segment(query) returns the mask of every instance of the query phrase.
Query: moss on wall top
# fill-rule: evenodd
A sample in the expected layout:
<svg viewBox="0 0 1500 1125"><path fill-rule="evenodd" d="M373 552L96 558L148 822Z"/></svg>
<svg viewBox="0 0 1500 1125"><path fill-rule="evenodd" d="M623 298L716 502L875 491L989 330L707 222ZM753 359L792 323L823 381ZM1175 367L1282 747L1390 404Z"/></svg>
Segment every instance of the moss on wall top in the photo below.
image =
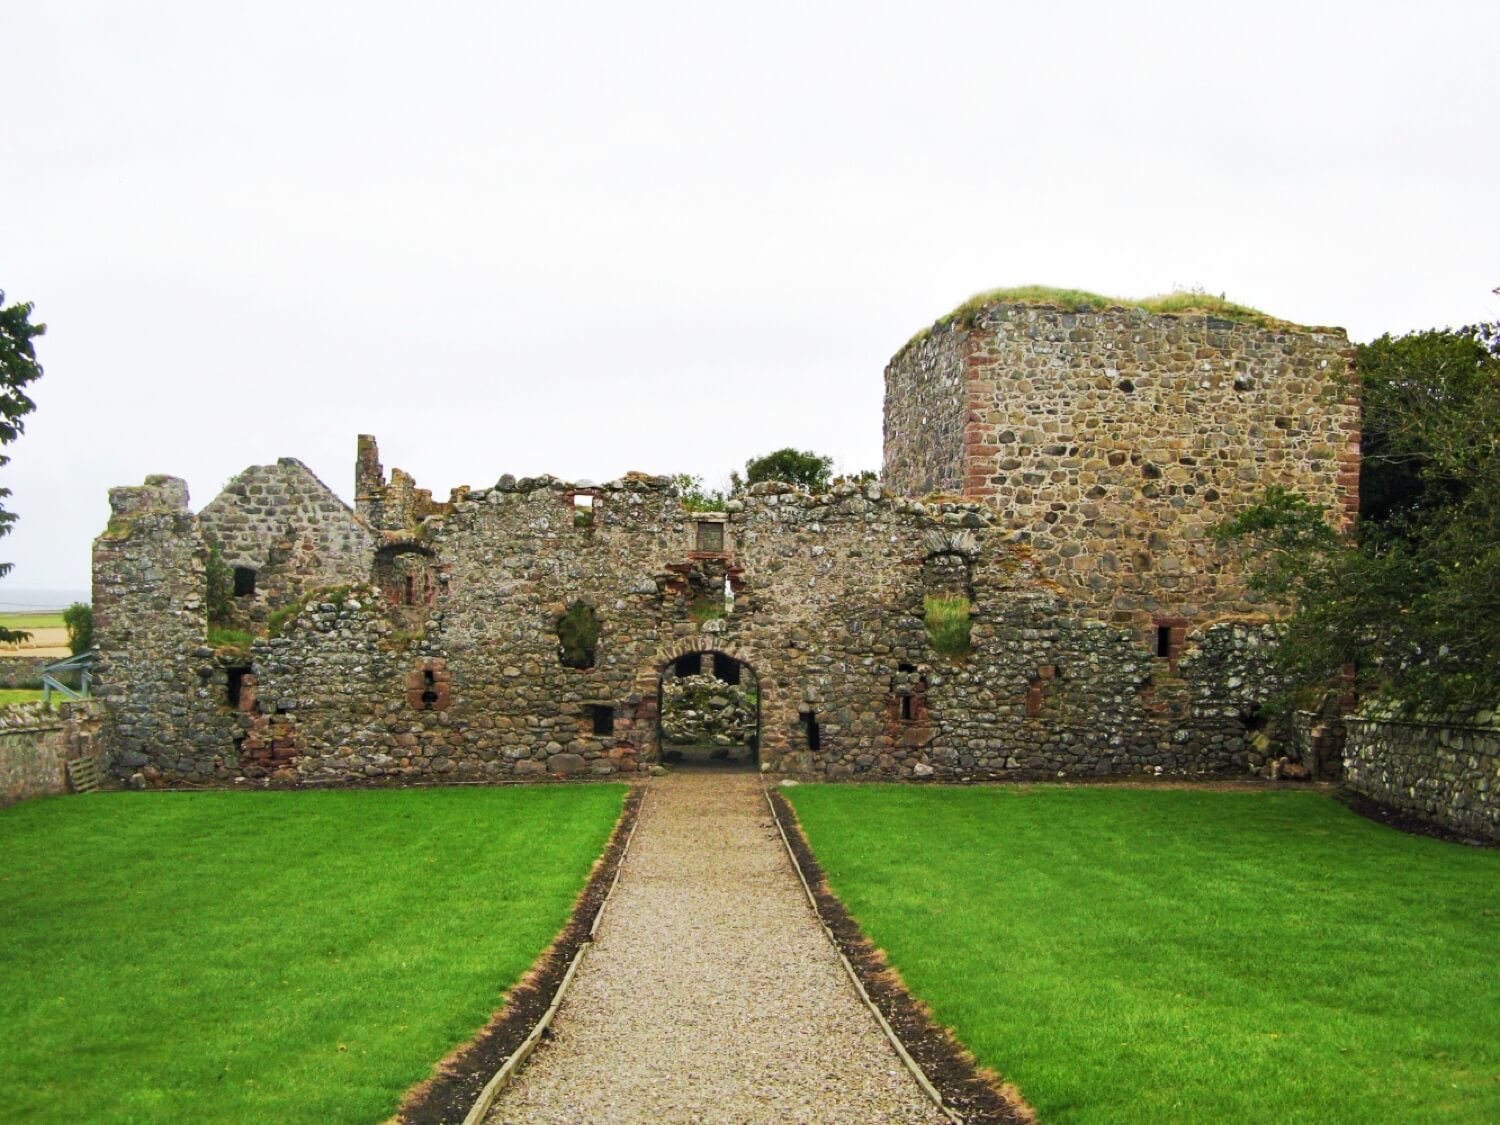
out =
<svg viewBox="0 0 1500 1125"><path fill-rule="evenodd" d="M1305 332L1340 331L1336 329L1306 326L1274 317L1260 310L1200 291L1185 290L1139 299L1110 297L1084 290L1033 285L988 290L975 295L912 337L906 347L919 342L936 330L953 327L965 330L972 328L983 309L1000 304L1055 308L1070 312L1097 312L1112 308L1136 308L1153 314L1178 316L1205 315L1250 324L1273 330Z"/></svg>

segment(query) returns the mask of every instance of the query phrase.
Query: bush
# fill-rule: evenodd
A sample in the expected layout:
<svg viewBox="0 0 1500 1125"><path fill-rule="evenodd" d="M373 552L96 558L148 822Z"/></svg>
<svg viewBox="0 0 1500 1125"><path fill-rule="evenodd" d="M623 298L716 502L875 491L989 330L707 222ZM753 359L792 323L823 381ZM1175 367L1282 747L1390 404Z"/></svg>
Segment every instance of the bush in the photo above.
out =
<svg viewBox="0 0 1500 1125"><path fill-rule="evenodd" d="M93 626L91 606L87 603L75 602L63 611L62 618L68 634L68 645L72 654L76 656L88 651L93 647Z"/></svg>

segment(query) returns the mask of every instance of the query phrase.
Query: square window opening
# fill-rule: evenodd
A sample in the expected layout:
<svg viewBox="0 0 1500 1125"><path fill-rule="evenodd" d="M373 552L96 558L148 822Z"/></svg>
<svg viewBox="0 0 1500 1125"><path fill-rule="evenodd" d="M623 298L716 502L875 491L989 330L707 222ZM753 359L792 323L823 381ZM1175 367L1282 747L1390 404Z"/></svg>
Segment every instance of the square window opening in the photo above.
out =
<svg viewBox="0 0 1500 1125"><path fill-rule="evenodd" d="M596 735L609 735L614 733L615 708L611 705L592 704L586 706L586 712L591 724L592 733Z"/></svg>
<svg viewBox="0 0 1500 1125"><path fill-rule="evenodd" d="M239 597L253 595L256 591L257 571L253 568L242 566L235 566L233 570L233 595Z"/></svg>

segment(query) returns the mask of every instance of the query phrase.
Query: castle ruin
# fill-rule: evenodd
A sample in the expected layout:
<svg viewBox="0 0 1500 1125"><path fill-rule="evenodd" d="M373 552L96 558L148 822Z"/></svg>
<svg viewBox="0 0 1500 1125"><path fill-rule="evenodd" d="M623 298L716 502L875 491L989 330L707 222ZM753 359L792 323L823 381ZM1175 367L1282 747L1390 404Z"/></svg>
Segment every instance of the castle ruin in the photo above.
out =
<svg viewBox="0 0 1500 1125"><path fill-rule="evenodd" d="M660 762L663 677L716 669L752 687L759 715L752 748L762 770L796 776L945 780L1248 773L1283 751L1261 705L1279 688L1268 666L1277 607L1257 601L1244 582L1243 560L1207 532L1274 483L1302 492L1343 523L1357 510L1358 424L1344 333L1112 307L1095 313L995 302L917 337L886 368L884 478L812 496L780 484L756 484L716 513L690 511L666 478L636 474L602 485L509 476L438 502L401 470L384 471L374 437L358 438L353 511L295 459L247 469L195 516L182 481L166 476L111 491L111 523L94 545L94 608L105 739L117 778L139 784L472 781L633 774ZM933 597L969 607L969 651L944 656L929 637L925 608Z"/></svg>

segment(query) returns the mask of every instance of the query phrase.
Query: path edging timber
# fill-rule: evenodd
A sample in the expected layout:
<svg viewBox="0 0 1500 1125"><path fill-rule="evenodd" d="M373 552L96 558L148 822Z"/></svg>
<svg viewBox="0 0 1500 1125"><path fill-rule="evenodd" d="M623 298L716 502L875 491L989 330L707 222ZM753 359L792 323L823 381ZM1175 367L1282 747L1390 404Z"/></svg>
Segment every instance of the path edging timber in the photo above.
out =
<svg viewBox="0 0 1500 1125"><path fill-rule="evenodd" d="M594 916L586 938L576 951L546 1011L526 1039L511 1055L485 1086L464 1120L462 1125L478 1125L488 1113L496 1097L508 1084L542 1039L562 1004L585 954L597 936L604 914L619 882L622 868L629 851L649 789L643 785L641 798L634 810L634 817L615 866L610 884Z"/></svg>
<svg viewBox="0 0 1500 1125"><path fill-rule="evenodd" d="M970 1053L911 994L883 956L867 938L830 887L789 802L782 793L764 787L766 799L793 866L824 933L833 946L862 1001L871 1010L902 1061L928 1097L950 1121L967 1125L1034 1125L1035 1113L1015 1088L980 1070ZM907 1047L893 1024L905 1026L917 1047ZM918 1053L936 1068L931 1074L915 1060Z"/></svg>
<svg viewBox="0 0 1500 1125"><path fill-rule="evenodd" d="M870 997L857 972L824 919L820 907L794 850L770 790L762 789L793 869L824 935L833 949L862 1003L873 1016L905 1067L934 1106L956 1125L963 1125L963 1119L945 1103L942 1096L907 1050L884 1015Z"/></svg>
<svg viewBox="0 0 1500 1125"><path fill-rule="evenodd" d="M431 1125L458 1120L457 1114L470 1106L462 1120L467 1125L480 1121L494 1100L543 1037L556 1014L589 945L595 940L606 908L620 879L621 868L630 848L649 787L644 783L630 787L612 835L562 930L507 996L503 1007L483 1030L440 1065L435 1076L411 1090L390 1122L396 1125ZM474 1101L458 1091L473 1088L471 1083L486 1072L476 1058L495 1057L494 1041L498 1038L514 1043L521 1028L525 1028L523 1010L536 1011L538 990L546 987L548 978L559 982L544 1011L484 1084ZM574 949L559 977L558 954ZM598 887L607 883L601 896Z"/></svg>

